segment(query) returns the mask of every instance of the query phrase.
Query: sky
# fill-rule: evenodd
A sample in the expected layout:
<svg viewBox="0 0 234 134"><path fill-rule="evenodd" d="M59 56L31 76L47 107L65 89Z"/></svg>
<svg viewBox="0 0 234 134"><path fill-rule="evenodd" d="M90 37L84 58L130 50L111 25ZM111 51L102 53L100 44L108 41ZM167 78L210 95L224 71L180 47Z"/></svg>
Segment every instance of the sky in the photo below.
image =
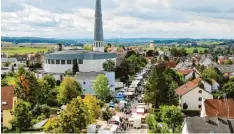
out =
<svg viewBox="0 0 234 134"><path fill-rule="evenodd" d="M104 38L219 38L234 39L234 0L102 0L103 27L104 33ZM93 38L94 24L95 0L1 0L1 24L2 36L23 37L38 37L72 39L89 38Z"/></svg>

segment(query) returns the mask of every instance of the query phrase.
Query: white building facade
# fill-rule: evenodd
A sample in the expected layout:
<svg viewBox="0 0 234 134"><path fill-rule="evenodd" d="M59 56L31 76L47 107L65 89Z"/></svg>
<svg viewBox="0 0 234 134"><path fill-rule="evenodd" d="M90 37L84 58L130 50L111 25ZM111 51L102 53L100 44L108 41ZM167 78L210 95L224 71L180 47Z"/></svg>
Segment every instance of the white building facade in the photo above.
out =
<svg viewBox="0 0 234 134"><path fill-rule="evenodd" d="M185 103L186 103L188 107L186 110L200 110L202 106L202 98L209 99L213 99L213 95L207 91L198 87L195 87L195 88L184 94L180 96L180 104L183 109L184 102Z"/></svg>
<svg viewBox="0 0 234 134"><path fill-rule="evenodd" d="M116 54L114 53L107 53L90 51L82 50L73 50L71 51L63 51L57 52L50 54L45 55L44 63L43 64L43 68L45 72L54 73L65 73L66 70L71 69L72 71L73 61L74 60L78 59L77 60L77 61L79 68L79 72L98 72L103 71L103 63L108 60L108 59L114 61L116 64Z"/></svg>

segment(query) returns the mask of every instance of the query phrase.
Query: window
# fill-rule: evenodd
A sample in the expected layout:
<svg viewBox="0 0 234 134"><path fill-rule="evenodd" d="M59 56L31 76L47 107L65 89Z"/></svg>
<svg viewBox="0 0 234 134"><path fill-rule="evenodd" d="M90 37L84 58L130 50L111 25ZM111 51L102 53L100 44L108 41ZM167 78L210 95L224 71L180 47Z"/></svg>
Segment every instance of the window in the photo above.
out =
<svg viewBox="0 0 234 134"><path fill-rule="evenodd" d="M81 59L79 59L78 62L78 64L83 64L83 60Z"/></svg>
<svg viewBox="0 0 234 134"><path fill-rule="evenodd" d="M61 60L61 64L65 64L65 60Z"/></svg>
<svg viewBox="0 0 234 134"><path fill-rule="evenodd" d="M202 97L199 97L198 100L201 101L202 101Z"/></svg>
<svg viewBox="0 0 234 134"><path fill-rule="evenodd" d="M86 83L87 82L83 82L84 86Z"/></svg>
<svg viewBox="0 0 234 134"><path fill-rule="evenodd" d="M51 64L51 60L49 58L48 60L48 64Z"/></svg>
<svg viewBox="0 0 234 134"><path fill-rule="evenodd" d="M52 61L51 59L51 64L55 64L53 59Z"/></svg>
<svg viewBox="0 0 234 134"><path fill-rule="evenodd" d="M201 108L201 105L198 105L198 108Z"/></svg>
<svg viewBox="0 0 234 134"><path fill-rule="evenodd" d="M60 64L60 60L56 60L56 64Z"/></svg>
<svg viewBox="0 0 234 134"><path fill-rule="evenodd" d="M67 60L67 64L72 64L71 61L72 60Z"/></svg>
<svg viewBox="0 0 234 134"><path fill-rule="evenodd" d="M202 93L202 90L199 90L199 93Z"/></svg>

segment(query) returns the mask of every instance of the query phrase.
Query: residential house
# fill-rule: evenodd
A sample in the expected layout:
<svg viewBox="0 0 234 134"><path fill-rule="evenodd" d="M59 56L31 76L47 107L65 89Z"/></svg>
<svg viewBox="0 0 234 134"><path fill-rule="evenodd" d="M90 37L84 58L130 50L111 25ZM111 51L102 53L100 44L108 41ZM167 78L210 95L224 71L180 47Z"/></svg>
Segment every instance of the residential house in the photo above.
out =
<svg viewBox="0 0 234 134"><path fill-rule="evenodd" d="M165 62L167 67L171 68L175 68L177 64L175 61L168 61L170 62Z"/></svg>
<svg viewBox="0 0 234 134"><path fill-rule="evenodd" d="M179 60L181 61L176 65L175 70L182 70L187 68L192 67L192 62L188 61Z"/></svg>
<svg viewBox="0 0 234 134"><path fill-rule="evenodd" d="M200 76L200 74L198 70L194 68L195 69L189 68L188 68L181 70L177 70L177 72L183 75L185 80L188 80L193 77L194 74L192 73L195 73L195 76L196 78Z"/></svg>
<svg viewBox="0 0 234 134"><path fill-rule="evenodd" d="M223 73L224 73L225 76L230 76L234 75L234 65L215 65L213 66L217 68Z"/></svg>
<svg viewBox="0 0 234 134"><path fill-rule="evenodd" d="M202 98L211 99L213 99L213 95L208 91L199 87L199 85L194 83L190 81L188 82L176 89L176 94L179 95L179 102L182 109L191 110L200 110L202 106Z"/></svg>
<svg viewBox="0 0 234 134"><path fill-rule="evenodd" d="M13 111L17 101L16 97L14 97L14 87L10 86L6 86L8 87L1 87L1 124L2 128L5 127L9 129L13 128L12 127L12 124L11 126L10 122L13 118L13 114L12 111Z"/></svg>
<svg viewBox="0 0 234 134"><path fill-rule="evenodd" d="M234 133L234 103L233 99L224 99L220 100L216 99L203 99L202 104L201 114L200 117L190 117L186 118L182 127L182 134L195 133Z"/></svg>
<svg viewBox="0 0 234 134"><path fill-rule="evenodd" d="M211 60L212 59L208 57L204 57L200 59L202 60L199 61L199 64L204 66L208 68L208 67L212 67L212 65L217 64Z"/></svg>
<svg viewBox="0 0 234 134"><path fill-rule="evenodd" d="M192 82L195 84L197 84L202 83L204 87L205 90L211 93L213 90L218 90L219 88L219 84L213 79L212 79L210 84L207 82L203 80L201 80L203 79L199 77L191 81Z"/></svg>
<svg viewBox="0 0 234 134"><path fill-rule="evenodd" d="M201 117L206 121L210 120L216 123L216 124L218 123L218 119L219 117L221 118L234 119L234 103L233 99L220 99L222 100L214 99L204 99L202 102L202 106L201 113L200 117Z"/></svg>
<svg viewBox="0 0 234 134"><path fill-rule="evenodd" d="M17 62L16 58L6 58L2 57L1 60L1 67L8 67L13 65Z"/></svg>
<svg viewBox="0 0 234 134"><path fill-rule="evenodd" d="M182 134L199 133L208 133L212 134L217 133L234 133L233 129L234 127L234 120L232 119L222 118L218 118L219 123L215 123L209 120L210 121L204 121L204 119L200 117L187 117L184 122L182 126Z"/></svg>

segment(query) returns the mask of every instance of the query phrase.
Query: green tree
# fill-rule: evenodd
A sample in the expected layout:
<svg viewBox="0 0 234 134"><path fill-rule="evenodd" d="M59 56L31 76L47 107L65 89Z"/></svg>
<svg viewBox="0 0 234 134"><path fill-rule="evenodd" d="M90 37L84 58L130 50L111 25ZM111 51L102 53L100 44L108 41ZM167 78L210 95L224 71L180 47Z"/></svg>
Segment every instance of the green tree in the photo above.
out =
<svg viewBox="0 0 234 134"><path fill-rule="evenodd" d="M51 88L55 88L56 84L56 79L54 78L55 77L49 74L45 74L47 75L43 76L43 80L46 81L47 81L47 82L50 87Z"/></svg>
<svg viewBox="0 0 234 134"><path fill-rule="evenodd" d="M115 71L115 62L111 60L108 60L104 62L103 65L104 71L109 71L107 72Z"/></svg>
<svg viewBox="0 0 234 134"><path fill-rule="evenodd" d="M106 109L101 112L101 116L103 120L104 119L106 121L108 121L112 116L112 114L109 108L110 107L106 107Z"/></svg>
<svg viewBox="0 0 234 134"><path fill-rule="evenodd" d="M152 64L156 64L157 62L157 58L152 58L150 59L151 63Z"/></svg>
<svg viewBox="0 0 234 134"><path fill-rule="evenodd" d="M199 50L195 49L194 48L193 53L198 53L198 51Z"/></svg>
<svg viewBox="0 0 234 134"><path fill-rule="evenodd" d="M30 71L27 71L19 69L18 72L18 74L16 80L16 84L14 93L18 98L19 99L24 100L22 101L27 101L33 104L37 103L38 100L41 93L40 87L37 79L34 73Z"/></svg>
<svg viewBox="0 0 234 134"><path fill-rule="evenodd" d="M162 123L158 123L155 118L155 115L151 114L149 114L146 118L146 123L148 124L149 128L149 132L150 134L153 133L170 133L169 129L167 125L168 124Z"/></svg>
<svg viewBox="0 0 234 134"><path fill-rule="evenodd" d="M177 131L179 127L180 128L183 122L183 114L179 108L175 106L160 106L159 110L160 112L159 111L159 116L162 122L166 123L169 127L170 128L173 130L174 133L176 129Z"/></svg>
<svg viewBox="0 0 234 134"><path fill-rule="evenodd" d="M79 72L79 68L78 64L77 59L74 59L73 61L72 72L74 76L76 73L77 72Z"/></svg>
<svg viewBox="0 0 234 134"><path fill-rule="evenodd" d="M227 98L233 98L234 100L234 77L230 78L230 80L228 82L223 85L222 90L225 94L226 93Z"/></svg>
<svg viewBox="0 0 234 134"><path fill-rule="evenodd" d="M100 115L100 107L99 103L100 103L98 99L94 96L89 94L87 94L83 100L83 101L87 106L89 110L89 114L92 122L95 122L95 119L98 119Z"/></svg>
<svg viewBox="0 0 234 134"><path fill-rule="evenodd" d="M11 71L14 72L14 66L12 65Z"/></svg>
<svg viewBox="0 0 234 134"><path fill-rule="evenodd" d="M233 63L234 62L230 59L226 61L225 64L227 64L232 65Z"/></svg>
<svg viewBox="0 0 234 134"><path fill-rule="evenodd" d="M157 66L153 68L153 69L149 76L148 81L145 88L146 89L145 94L144 100L149 103L151 103L156 107L157 107L162 104L173 105L178 105L178 96L175 92L175 89L179 86L183 84L182 77L175 72L174 70L167 68L166 68L165 64L161 64Z"/></svg>
<svg viewBox="0 0 234 134"><path fill-rule="evenodd" d="M60 43L56 44L58 45L58 51L62 51L62 44Z"/></svg>
<svg viewBox="0 0 234 134"><path fill-rule="evenodd" d="M61 113L58 117L55 117L55 119L51 121L44 127L44 131L50 133L81 133L83 128L84 130L87 126L87 125L91 123L90 117L89 115L88 108L84 103L80 97L76 97L78 98L73 98L70 104L68 104L66 110Z"/></svg>
<svg viewBox="0 0 234 134"><path fill-rule="evenodd" d="M77 98L76 97L81 95L82 89L80 85L77 81L70 77L66 76L59 87L58 91L58 95L57 96L59 101L65 104L70 102L73 98Z"/></svg>
<svg viewBox="0 0 234 134"><path fill-rule="evenodd" d="M71 69L69 69L65 71L65 75L71 76L73 73Z"/></svg>
<svg viewBox="0 0 234 134"><path fill-rule="evenodd" d="M207 68L209 69L205 69L202 73L202 78L205 79L213 79L217 80L217 76L218 78L217 73L214 69L210 68Z"/></svg>
<svg viewBox="0 0 234 134"><path fill-rule="evenodd" d="M31 125L32 118L32 114L30 110L31 106L30 103L23 101L22 101L18 102L18 103L14 109L13 115L14 115L13 121L12 119L10 122L15 128L17 132L21 132L21 130L25 130L31 127L32 123Z"/></svg>
<svg viewBox="0 0 234 134"><path fill-rule="evenodd" d="M92 87L93 87L94 90L99 99L105 102L105 103L109 101L110 97L110 88L108 86L108 81L107 77L103 74L99 74L96 79L93 83Z"/></svg>

